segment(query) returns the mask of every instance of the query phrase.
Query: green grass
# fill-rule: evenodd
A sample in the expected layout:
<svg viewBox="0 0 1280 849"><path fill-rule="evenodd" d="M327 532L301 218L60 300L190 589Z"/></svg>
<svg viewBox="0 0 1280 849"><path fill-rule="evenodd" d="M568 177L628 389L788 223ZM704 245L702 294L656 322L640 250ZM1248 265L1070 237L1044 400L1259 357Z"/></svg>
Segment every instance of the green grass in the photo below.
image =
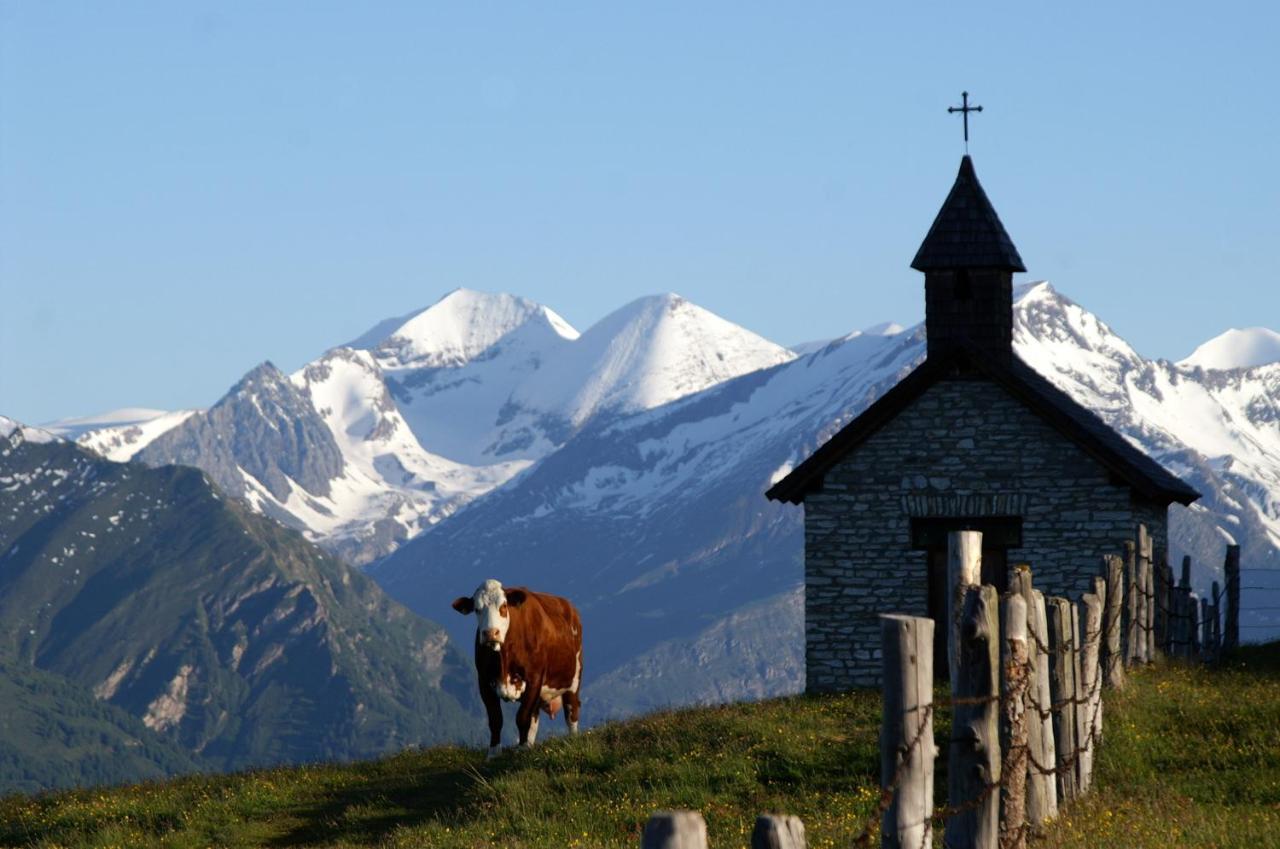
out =
<svg viewBox="0 0 1280 849"><path fill-rule="evenodd" d="M1104 742L1100 748L1093 791L1061 816L1041 845L1054 848L1141 849L1160 847L1195 847L1206 849L1259 849L1280 847L1280 643L1246 648L1217 668L1169 664L1150 668L1133 677L1130 688L1112 695L1104 710Z"/></svg>
<svg viewBox="0 0 1280 849"><path fill-rule="evenodd" d="M713 847L745 847L757 812L790 812L804 819L811 847L847 847L877 803L879 694L865 691L840 696L799 698L654 715L486 762L479 751L448 747L407 753L380 761L185 778L166 783L0 800L0 845L47 847L119 846L124 847L510 847L637 846L639 831L652 810L689 807L705 813ZM1070 807L1036 844L1049 847L1280 847L1280 651L1273 646L1243 654L1219 670L1164 665L1133 676L1129 688L1108 702L1106 738L1092 795ZM946 717L939 716L938 740L946 740Z"/></svg>

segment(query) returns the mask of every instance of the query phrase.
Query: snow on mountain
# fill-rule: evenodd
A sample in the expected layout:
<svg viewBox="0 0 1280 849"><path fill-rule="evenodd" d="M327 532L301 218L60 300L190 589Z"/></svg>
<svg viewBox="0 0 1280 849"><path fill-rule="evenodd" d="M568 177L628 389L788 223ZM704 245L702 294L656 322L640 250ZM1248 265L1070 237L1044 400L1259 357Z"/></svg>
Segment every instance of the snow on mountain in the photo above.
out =
<svg viewBox="0 0 1280 849"><path fill-rule="evenodd" d="M112 410L95 416L68 418L45 423L41 426L64 439L74 441L85 432L105 427L125 426L143 423L164 415L168 411L139 407Z"/></svg>
<svg viewBox="0 0 1280 849"><path fill-rule="evenodd" d="M571 347L579 334L553 311L540 305L508 295L487 295L458 291L421 313L370 349L401 412L421 444L443 457L473 466L538 459L563 442L562 434L547 431L537 420L517 416L510 399L517 388L559 352ZM423 335L429 327L445 327L461 321L474 321L483 326L476 331L456 327L435 336ZM444 345L438 342L439 337L455 340Z"/></svg>
<svg viewBox="0 0 1280 849"><path fill-rule="evenodd" d="M792 352L713 314L673 293L638 299L598 321L571 346L566 346L518 388L513 399L522 409L542 411L577 428L601 411L628 413L654 408L734 377L795 359Z"/></svg>
<svg viewBox="0 0 1280 849"><path fill-rule="evenodd" d="M379 557L554 452L586 422L604 411L617 415L662 405L736 375L793 359L793 354L673 295L641 299L601 321L582 337L551 309L516 296L455 290L428 308L380 323L346 347L333 349L287 378L268 363L255 369L210 409L123 422L83 434L87 444L113 459L187 463L205 469L222 488L358 564Z"/></svg>
<svg viewBox="0 0 1280 849"><path fill-rule="evenodd" d="M165 432L177 426L198 411L194 410L182 410L171 412L146 408L123 408L95 416L59 420L45 425L49 430L65 439L72 440L103 457L118 462L124 462Z"/></svg>
<svg viewBox="0 0 1280 849"><path fill-rule="evenodd" d="M784 671L802 666L802 643L777 643L764 669L752 653L765 632L751 633L753 618L733 618L748 607L787 597L802 580L802 511L765 501L764 490L910 371L925 355L923 326L893 336L853 334L789 362L739 376L658 408L593 420L530 470L411 542L374 567L375 578L410 606L462 630L439 606L488 576L566 594L579 602L593 650L585 693L610 713L626 713L652 701L665 682L678 681L676 700L755 696L762 677L770 694L795 687ZM1020 287L1014 310L1016 351L1025 361L1206 495L1199 504L1171 509L1171 562L1191 554L1195 589L1203 594L1211 580L1220 580L1224 542L1237 540L1248 567L1280 569L1280 366L1210 373L1142 357L1095 316L1042 283ZM1246 637L1264 637L1267 620L1263 614L1245 614ZM635 705L613 691L625 674ZM725 621L735 622L732 641L722 634ZM718 669L726 677L692 683ZM775 621L760 628L783 633ZM742 681L744 666L757 677Z"/></svg>
<svg viewBox="0 0 1280 849"><path fill-rule="evenodd" d="M454 461L426 450L406 423L371 352L339 347L290 376L293 384L306 395L330 431L345 462L341 474L331 480L328 495L320 496L295 490L279 506L299 520L312 536L360 561L384 554L397 544L454 511L463 504L501 484L528 465L528 461L518 460L474 466Z"/></svg>
<svg viewBox="0 0 1280 849"><path fill-rule="evenodd" d="M1221 370L1247 368L1280 362L1280 333L1261 327L1231 329L1197 347L1191 355L1177 363L1181 366Z"/></svg>
<svg viewBox="0 0 1280 849"><path fill-rule="evenodd" d="M1184 553L1193 555L1197 588L1204 592L1212 579L1221 580L1222 543L1240 542L1243 560L1260 568L1280 568L1280 363L1256 367L1206 371L1198 366L1141 358L1104 323L1052 289L1046 282L1026 288L1015 310L1015 345L1021 358L1069 394L1092 409L1130 441L1196 486L1205 496L1189 508L1171 507L1171 561L1176 563Z"/></svg>
<svg viewBox="0 0 1280 849"><path fill-rule="evenodd" d="M49 431L44 429L27 425L6 416L0 415L0 438L8 438L19 432L23 441L35 444L43 444L58 441L60 437Z"/></svg>
<svg viewBox="0 0 1280 849"><path fill-rule="evenodd" d="M902 332L906 329L901 325L894 322L881 322L859 331L855 331L842 337L814 340L790 346L789 350L798 356L805 356L826 347L834 342L850 339L857 336L891 336Z"/></svg>
<svg viewBox="0 0 1280 849"><path fill-rule="evenodd" d="M389 372L460 365L488 353L514 330L535 320L563 339L576 339L578 334L565 320L548 308L525 299L505 294L491 294L457 288L429 307L398 320L402 322L391 330L384 321L349 346L373 350L381 366Z"/></svg>

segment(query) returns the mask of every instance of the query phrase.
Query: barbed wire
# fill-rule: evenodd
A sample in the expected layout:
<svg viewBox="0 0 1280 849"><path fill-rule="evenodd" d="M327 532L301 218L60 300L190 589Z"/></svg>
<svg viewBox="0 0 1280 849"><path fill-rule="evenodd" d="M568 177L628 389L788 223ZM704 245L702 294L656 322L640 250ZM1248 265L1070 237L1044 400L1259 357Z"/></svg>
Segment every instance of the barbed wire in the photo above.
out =
<svg viewBox="0 0 1280 849"><path fill-rule="evenodd" d="M1055 778L1076 772L1081 783L1076 785L1074 797L1086 791L1082 783L1092 777L1078 772L1081 760L1095 751L1104 736L1100 720L1103 704L1102 691L1108 667L1115 655L1109 645L1113 628L1125 642L1135 631L1141 640L1156 631L1164 647L1195 646L1204 620L1197 616L1198 605L1169 604L1177 591L1187 593L1183 598L1191 600L1191 588L1164 579L1173 573L1166 565L1166 570L1153 569L1152 591L1147 591L1145 581L1121 580L1120 617L1108 616L1112 606L1104 603L1102 621L1097 629L1086 629L1078 646L1074 633L1046 644L1034 626L1027 629L1027 645L1035 644L1037 654L1028 653L1020 665L1022 686L1013 693L1004 690L988 696L951 696L941 704L950 708L998 704L1004 708L1017 701L1033 721L1046 722L1055 718L1072 720L1075 731L1085 730L1083 739L1077 739L1069 753L1055 749L1054 765L1040 763L1028 741L1003 747L999 780L985 782L976 796L964 802L933 807L926 818L910 827L923 826L920 849L929 842L934 826L985 805L996 791L1007 788L1016 771L1019 779L1026 782L1031 774ZM1097 661L1089 671L1087 687L1076 686L1070 694L1042 706L1037 694L1037 664L1062 655L1069 657L1097 649ZM935 714L936 704L932 701L921 709L920 723L907 746L901 752L891 781L882 791L880 801L854 842L855 846L867 846L874 829L895 801L908 763ZM1036 824L1025 820L1017 830L1001 834L1017 841L1035 832ZM1233 584L1239 588L1238 573L1212 597L1216 608ZM1082 727L1075 715L1067 715L1066 708L1087 708L1090 712ZM1239 609L1235 612L1280 610L1280 606L1257 606ZM1133 665L1127 649L1122 647L1118 655L1121 665ZM1026 771L1009 769L1011 763L1025 757ZM1140 613L1130 616L1124 597L1129 596ZM969 741L954 737L945 740L948 746ZM1160 612L1163 621L1157 622L1147 612ZM1190 639L1179 637L1188 622ZM1239 625L1244 628L1275 627L1270 625ZM1268 571L1248 568L1239 571ZM1244 587L1265 590L1274 588Z"/></svg>

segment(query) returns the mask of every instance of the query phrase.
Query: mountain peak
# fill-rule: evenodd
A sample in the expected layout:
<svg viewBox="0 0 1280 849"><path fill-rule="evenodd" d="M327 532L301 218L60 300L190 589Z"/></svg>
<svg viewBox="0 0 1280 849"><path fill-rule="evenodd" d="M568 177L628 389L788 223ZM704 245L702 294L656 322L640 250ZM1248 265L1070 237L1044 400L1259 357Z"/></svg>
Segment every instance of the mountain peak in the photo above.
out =
<svg viewBox="0 0 1280 849"><path fill-rule="evenodd" d="M545 306L517 296L459 288L450 291L429 307L396 319L386 319L351 343L350 347L371 350L384 367L393 369L458 366L482 355L510 334L523 328L538 328L535 332L558 339L575 340L579 333L560 316Z"/></svg>
<svg viewBox="0 0 1280 849"><path fill-rule="evenodd" d="M672 292L638 298L598 321L574 343L564 347L557 359L544 365L520 390L518 401L528 408L548 410L578 426L602 409L633 411L653 408L733 377L795 359L795 353L720 317Z"/></svg>
<svg viewBox="0 0 1280 849"><path fill-rule="evenodd" d="M1280 362L1280 333L1264 327L1252 327L1241 329L1232 328L1197 347L1191 355L1177 363L1182 366L1221 370L1248 368Z"/></svg>
<svg viewBox="0 0 1280 849"><path fill-rule="evenodd" d="M265 386L276 385L287 381L287 377L268 359L251 368L228 392L228 396L236 395L245 391Z"/></svg>
<svg viewBox="0 0 1280 849"><path fill-rule="evenodd" d="M20 437L21 441L32 443L46 443L60 441L58 437L49 431L40 428L27 425L6 416L0 415L0 438L12 440L15 433Z"/></svg>

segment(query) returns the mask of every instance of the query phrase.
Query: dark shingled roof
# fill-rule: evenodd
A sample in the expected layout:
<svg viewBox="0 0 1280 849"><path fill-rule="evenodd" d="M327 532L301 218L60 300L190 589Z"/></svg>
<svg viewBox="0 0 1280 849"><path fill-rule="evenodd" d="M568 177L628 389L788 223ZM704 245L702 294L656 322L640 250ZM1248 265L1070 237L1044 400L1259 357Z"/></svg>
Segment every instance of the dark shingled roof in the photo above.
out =
<svg viewBox="0 0 1280 849"><path fill-rule="evenodd" d="M919 271L959 269L999 269L1021 272L1026 270L1016 248L1008 235L978 180L970 156L964 155L956 180L910 266Z"/></svg>
<svg viewBox="0 0 1280 849"><path fill-rule="evenodd" d="M1007 365L985 357L976 351L957 350L953 357L928 359L818 449L765 494L769 499L801 504L807 492L820 488L825 474L847 454L904 410L912 401L940 380L957 375L958 369L967 368L998 383L1024 405L1078 445L1122 481L1141 494L1163 503L1177 502L1187 506L1201 495L1130 443L1110 427L1016 357Z"/></svg>

